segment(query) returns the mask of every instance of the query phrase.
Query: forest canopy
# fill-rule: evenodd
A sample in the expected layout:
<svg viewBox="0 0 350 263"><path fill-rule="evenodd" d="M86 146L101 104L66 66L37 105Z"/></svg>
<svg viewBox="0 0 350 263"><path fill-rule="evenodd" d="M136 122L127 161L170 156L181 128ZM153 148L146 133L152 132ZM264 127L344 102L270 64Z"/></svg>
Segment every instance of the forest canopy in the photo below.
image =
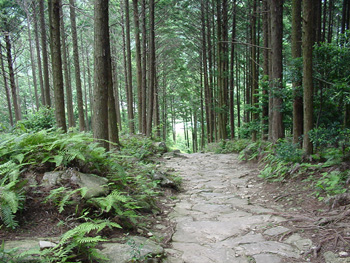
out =
<svg viewBox="0 0 350 263"><path fill-rule="evenodd" d="M348 1L335 0L291 1L265 0L218 0L214 1L192 0L139 0L127 1L51 0L47 1L15 0L0 0L1 56L1 76L0 83L2 87L0 122L2 131L6 132L19 126L30 130L38 118L44 118L48 116L44 108L52 108L55 113L47 122L64 130L93 131L94 137L118 144L120 134L141 134L172 142L184 150L194 152L204 148L209 143L229 139L245 138L269 140L275 142L282 138L292 138L293 143L303 148L306 154L311 154L316 148L326 145L347 145L350 122L349 71L349 41L350 5ZM113 146L103 143L106 148Z"/></svg>

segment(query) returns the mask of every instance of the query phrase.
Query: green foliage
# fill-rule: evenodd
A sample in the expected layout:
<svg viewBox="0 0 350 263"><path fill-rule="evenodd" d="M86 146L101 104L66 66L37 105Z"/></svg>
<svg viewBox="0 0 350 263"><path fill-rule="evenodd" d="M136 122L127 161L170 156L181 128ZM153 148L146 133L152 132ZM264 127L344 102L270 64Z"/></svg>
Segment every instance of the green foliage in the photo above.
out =
<svg viewBox="0 0 350 263"><path fill-rule="evenodd" d="M240 139L238 140L223 140L218 143L211 143L207 145L206 150L207 152L224 153L238 153L240 152L248 146L251 141L247 139Z"/></svg>
<svg viewBox="0 0 350 263"><path fill-rule="evenodd" d="M6 227L14 229L18 226L18 222L15 219L15 215L18 210L22 209L24 204L25 198L22 188L26 181L20 181L16 180L8 183L3 182L0 186L0 218Z"/></svg>
<svg viewBox="0 0 350 263"><path fill-rule="evenodd" d="M120 141L123 146L121 150L121 154L124 155L131 156L135 157L140 160L146 160L146 158L151 156L155 154L159 149L154 145L154 141L151 140L151 139L144 136L131 135L127 135L122 137L121 137Z"/></svg>
<svg viewBox="0 0 350 263"><path fill-rule="evenodd" d="M78 203L79 199L75 196L79 193L82 198L84 197L88 190L86 187L73 190L67 188L62 186L56 189L51 190L49 195L45 198L44 203L48 202L50 200L54 202L57 207L58 205L59 213L62 213L66 205L70 205Z"/></svg>
<svg viewBox="0 0 350 263"><path fill-rule="evenodd" d="M315 184L316 186L316 190L315 195L320 199L318 200L323 200L324 198L324 194L328 196L331 196L344 193L347 191L346 183L346 179L349 175L348 171L344 172L336 171L330 171L332 172L328 172L322 173L322 177L317 180L316 180Z"/></svg>
<svg viewBox="0 0 350 263"><path fill-rule="evenodd" d="M56 127L56 123L55 118L54 109L46 108L42 107L37 112L26 115L23 120L17 122L16 127L17 132L38 132L42 130L54 128Z"/></svg>
<svg viewBox="0 0 350 263"><path fill-rule="evenodd" d="M312 129L309 134L311 142L313 143L314 147L322 151L324 149L328 147L339 147L337 146L349 147L350 141L349 143L350 129L343 128L340 123L336 122L332 124L331 124L326 127L322 126Z"/></svg>
<svg viewBox="0 0 350 263"><path fill-rule="evenodd" d="M252 143L250 143L240 152L239 157L239 159L247 161L256 160L259 158L259 157L270 144L269 142L260 140Z"/></svg>
<svg viewBox="0 0 350 263"><path fill-rule="evenodd" d="M286 162L290 162L294 163L301 162L302 157L303 153L301 149L298 148L298 145L294 144L293 143L286 140L279 140L275 146L275 152L276 158L282 161Z"/></svg>
<svg viewBox="0 0 350 263"><path fill-rule="evenodd" d="M0 249L0 262L13 263L17 263L18 261L18 248L6 249L5 248L5 243L3 239Z"/></svg>

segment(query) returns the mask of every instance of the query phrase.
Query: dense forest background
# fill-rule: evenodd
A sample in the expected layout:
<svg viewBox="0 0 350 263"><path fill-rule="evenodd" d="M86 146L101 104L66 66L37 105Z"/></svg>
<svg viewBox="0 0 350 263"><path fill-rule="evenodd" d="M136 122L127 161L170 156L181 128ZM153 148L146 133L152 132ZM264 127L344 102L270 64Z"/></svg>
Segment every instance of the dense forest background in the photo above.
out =
<svg viewBox="0 0 350 263"><path fill-rule="evenodd" d="M8 131L15 127L28 127L40 119L47 120L48 127L56 125L64 130L75 129L82 131L93 131L95 137L118 143L119 134L143 134L178 144L181 149L195 152L204 148L207 143L229 139L245 138L269 140L275 142L280 138L289 137L310 155L316 147L327 145L347 145L350 120L349 72L350 68L349 32L350 20L350 2L345 0L280 1L276 0L197 0L132 0L111 1L67 0L36 1L26 0L0 0L1 58L1 86L0 121L2 131ZM179 136L179 126L185 135Z"/></svg>

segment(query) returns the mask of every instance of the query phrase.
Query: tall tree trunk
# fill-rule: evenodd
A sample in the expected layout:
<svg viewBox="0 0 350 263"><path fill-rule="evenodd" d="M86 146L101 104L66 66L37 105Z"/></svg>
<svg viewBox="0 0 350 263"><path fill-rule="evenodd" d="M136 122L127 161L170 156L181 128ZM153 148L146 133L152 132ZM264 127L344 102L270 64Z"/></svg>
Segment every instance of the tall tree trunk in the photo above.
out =
<svg viewBox="0 0 350 263"><path fill-rule="evenodd" d="M31 31L31 24L29 12L28 8L27 3L24 3L25 6L24 7L27 19L27 24L28 38L31 62L32 75L33 79L34 89L35 99L36 109L38 112L39 108L39 101L37 81L36 74L35 54L34 53L32 40Z"/></svg>
<svg viewBox="0 0 350 263"><path fill-rule="evenodd" d="M45 105L45 95L44 86L42 69L42 65L40 51L39 37L38 30L37 13L37 9L35 5L33 7L33 14L34 28L35 42L37 59L39 76L39 80L41 95L41 104L44 105Z"/></svg>
<svg viewBox="0 0 350 263"><path fill-rule="evenodd" d="M147 129L147 98L147 67L147 41L146 20L146 0L142 0L142 10L141 14L142 20L142 96L142 132L145 136Z"/></svg>
<svg viewBox="0 0 350 263"><path fill-rule="evenodd" d="M100 139L100 144L107 149L110 147L107 141L109 139L108 124L108 102L108 94L109 74L105 67L108 65L109 43L109 28L108 24L109 20L108 11L108 7L109 1L101 0L95 0L94 3L94 97L93 105L94 109L93 114L93 130L94 138Z"/></svg>
<svg viewBox="0 0 350 263"><path fill-rule="evenodd" d="M271 59L272 69L271 76L273 92L272 97L272 129L271 138L274 143L280 138L284 138L284 132L282 114L282 106L283 102L281 94L283 87L282 78L283 74L282 59L282 44L283 22L282 20L283 16L283 0L271 0Z"/></svg>
<svg viewBox="0 0 350 263"><path fill-rule="evenodd" d="M155 28L154 19L155 13L154 8L155 10L155 5L154 0L150 0L149 5L150 8L149 19L150 34L149 45L150 54L149 59L149 91L148 95L149 101L148 100L147 121L147 130L146 134L147 136L151 136L152 130L152 121L154 105L154 97L156 81L156 68L155 45Z"/></svg>
<svg viewBox="0 0 350 263"><path fill-rule="evenodd" d="M129 0L125 0L124 2L125 6L125 20L126 36L126 40L127 62L127 68L128 80L127 97L128 117L129 127L130 133L133 134L135 133L134 112L133 107L133 96L132 75L132 69L131 56L131 52L130 29L129 8Z"/></svg>
<svg viewBox="0 0 350 263"><path fill-rule="evenodd" d="M92 99L93 91L93 87L91 74L90 67L90 61L89 56L88 47L86 47L86 55L87 61L86 61L88 66L87 67L87 76L88 80L89 94L89 100L91 124L90 125L90 126L92 130L92 126L93 110L93 97ZM89 121L87 118L87 128L89 125Z"/></svg>
<svg viewBox="0 0 350 263"><path fill-rule="evenodd" d="M1 70L3 77L4 86L6 97L7 105L9 113L9 117L10 125L13 126L13 115L12 113L11 100L8 85L6 73L4 64L3 57L2 48L0 44L0 56Z"/></svg>
<svg viewBox="0 0 350 263"><path fill-rule="evenodd" d="M210 124L211 126L210 119L210 107L211 109L210 102L210 93L208 79L207 55L206 39L205 24L205 13L204 0L201 0L201 24L202 44L202 50L201 55L202 53L202 59L201 63L203 66L204 87L205 107L205 113L207 125L208 143L212 142L211 141L211 135Z"/></svg>
<svg viewBox="0 0 350 263"><path fill-rule="evenodd" d="M259 105L258 96L259 91L258 78L259 78L258 71L258 64L257 60L258 58L256 45L257 47L257 28L256 30L257 24L257 0L253 0L253 7L251 25L251 39L252 45L251 52L252 58L251 62L252 78L251 77L252 83L252 108L253 106L252 119L253 125L258 123L259 116L258 109ZM253 130L252 135L252 140L255 141L257 140L257 130Z"/></svg>
<svg viewBox="0 0 350 263"><path fill-rule="evenodd" d="M54 91L55 105L55 109L56 121L59 128L61 128L65 133L67 130L65 115L64 90L63 84L62 65L61 51L60 28L60 11L61 5L60 0L52 0L52 10L50 10L51 14L51 23L50 23L52 35L51 38L51 44L52 50L51 50L53 78Z"/></svg>
<svg viewBox="0 0 350 263"><path fill-rule="evenodd" d="M264 84L262 88L262 140L266 140L268 136L269 114L269 110L268 87L265 83L269 81L269 54L270 56L269 47L269 9L270 11L269 6L268 0L263 0L262 4L263 12L263 17L262 15L263 23L263 47L264 45L263 54L263 76L264 74L263 80Z"/></svg>
<svg viewBox="0 0 350 263"><path fill-rule="evenodd" d="M63 12L61 8L61 15L62 19L60 20L61 26L62 51L62 56L64 73L64 77L66 92L66 102L67 108L68 126L70 127L74 127L75 125L74 115L73 108L73 98L71 84L70 71L70 67L68 67L68 59L69 55L67 54L68 52L68 48L66 44L65 26L64 25Z"/></svg>
<svg viewBox="0 0 350 263"><path fill-rule="evenodd" d="M113 82L113 86L115 102L116 116L119 130L121 130L122 126L121 119L120 105L119 96L119 90L118 85L119 87L118 74L118 60L117 53L115 45L113 45L111 46L112 58L112 64Z"/></svg>
<svg viewBox="0 0 350 263"><path fill-rule="evenodd" d="M49 78L49 73L48 56L47 45L46 28L45 23L44 4L44 0L39 0L40 19L41 33L41 38L42 54L43 64L44 82L45 100L45 104L47 107L51 107L50 89Z"/></svg>
<svg viewBox="0 0 350 263"><path fill-rule="evenodd" d="M299 143L303 132L303 109L302 86L301 79L299 80L293 81L292 85L293 87L293 143ZM293 0L292 3L292 44L291 42L292 48L292 57L294 60L294 67L298 66L297 59L300 59L302 51L301 48L302 34L301 27L302 23L301 16L301 0Z"/></svg>
<svg viewBox="0 0 350 263"><path fill-rule="evenodd" d="M208 138L208 142L214 142L214 131L216 126L215 123L214 101L213 95L214 83L214 70L213 63L214 51L213 53L211 26L210 2L206 1L206 8L207 20L206 18L207 25L206 23L207 29L207 48L208 70L209 74L208 78L209 80L208 91L208 112L209 116L207 125L209 126ZM213 10L214 13L214 7L212 10Z"/></svg>
<svg viewBox="0 0 350 263"><path fill-rule="evenodd" d="M236 14L237 10L236 9L237 5L236 4L236 0L234 0L233 5L233 12L232 27L231 46L231 50L230 71L230 96L229 94L230 100L230 131L231 131L230 135L231 139L235 139L235 117L234 113L235 103L234 93L235 85L234 71L235 57L235 47L236 29Z"/></svg>
<svg viewBox="0 0 350 263"><path fill-rule="evenodd" d="M75 75L76 85L76 92L78 108L79 124L80 131L84 131L86 130L84 118L84 105L83 100L82 89L80 73L79 52L78 47L77 33L76 24L75 3L75 0L70 0L70 17L72 33L73 52L74 60Z"/></svg>
<svg viewBox="0 0 350 263"><path fill-rule="evenodd" d="M137 86L138 108L138 121L139 131L142 132L142 109L143 107L142 102L142 98L145 94L142 93L143 89L142 76L141 53L140 34L139 18L138 5L138 0L133 0L133 4L134 26L135 43L136 47L136 55L137 77Z"/></svg>
<svg viewBox="0 0 350 263"><path fill-rule="evenodd" d="M15 122L19 121L21 118L21 116L19 104L17 98L17 93L16 89L17 89L15 81L14 71L12 55L12 51L11 42L9 34L5 34L5 42L6 46L7 58L9 74L11 91L12 98L14 110L15 110Z"/></svg>
<svg viewBox="0 0 350 263"><path fill-rule="evenodd" d="M227 63L227 16L227 0L219 0L217 3L217 29L218 45L217 49L218 54L217 58L218 58L218 103L219 110L218 117L218 125L219 139L227 139L227 133L226 129L227 121Z"/></svg>
<svg viewBox="0 0 350 263"><path fill-rule="evenodd" d="M303 45L302 49L303 61L303 85L304 89L303 98L304 106L303 110L304 114L304 133L303 148L306 155L312 154L313 150L313 146L310 140L309 133L313 126L313 78L312 63L313 65L312 57L312 53L314 41L314 27L313 23L314 19L313 8L314 10L313 1L307 0L303 0L303 40L302 38Z"/></svg>

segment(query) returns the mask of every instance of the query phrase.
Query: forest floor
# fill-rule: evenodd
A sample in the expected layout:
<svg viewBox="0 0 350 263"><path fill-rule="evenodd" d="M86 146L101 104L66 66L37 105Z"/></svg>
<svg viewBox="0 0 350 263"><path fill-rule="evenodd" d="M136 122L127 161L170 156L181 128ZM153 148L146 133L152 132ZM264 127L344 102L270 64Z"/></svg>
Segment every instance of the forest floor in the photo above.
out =
<svg viewBox="0 0 350 263"><path fill-rule="evenodd" d="M349 207L342 207L335 209L331 209L324 203L320 202L313 196L307 182L300 179L292 179L286 183L268 183L258 177L259 172L257 164L240 162L235 154L224 154L199 153L195 154L185 154L180 158L167 158L164 163L164 168L175 172L183 178L183 190L177 197L175 208L169 215L170 220L176 224L172 238L171 247L167 250L168 258L164 261L168 263L239 262L273 263L282 262L350 262L349 253L350 232Z"/></svg>

